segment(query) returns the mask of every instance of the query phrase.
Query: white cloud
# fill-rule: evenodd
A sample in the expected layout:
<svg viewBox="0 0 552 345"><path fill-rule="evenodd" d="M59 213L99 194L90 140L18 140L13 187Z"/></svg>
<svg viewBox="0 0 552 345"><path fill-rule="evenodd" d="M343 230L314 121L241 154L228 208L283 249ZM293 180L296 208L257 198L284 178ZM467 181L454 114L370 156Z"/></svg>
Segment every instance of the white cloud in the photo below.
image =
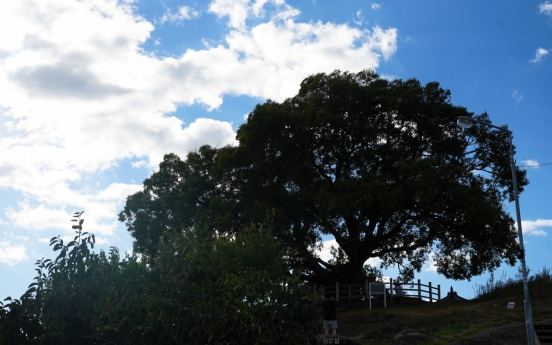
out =
<svg viewBox="0 0 552 345"><path fill-rule="evenodd" d="M425 263L422 269L422 271L427 272L432 272L437 273L437 268L435 262L433 258L434 253L430 253L428 262Z"/></svg>
<svg viewBox="0 0 552 345"><path fill-rule="evenodd" d="M532 235L537 236L546 236L548 235L547 231L543 230L542 228L548 227L552 227L552 219L538 219L534 221L532 221L526 220L521 222L522 224L522 229L524 234Z"/></svg>
<svg viewBox="0 0 552 345"><path fill-rule="evenodd" d="M104 190L98 193L95 197L99 200L120 200L125 198L129 195L135 193L141 189L142 185L134 184L112 183Z"/></svg>
<svg viewBox="0 0 552 345"><path fill-rule="evenodd" d="M57 209L52 209L48 208L43 205L40 205L36 207L31 207L27 202L21 202L19 205L19 213L12 208L8 208L6 212L7 216L15 226L26 229L40 230L54 228L61 228L68 225L71 219L72 213L67 211L63 208Z"/></svg>
<svg viewBox="0 0 552 345"><path fill-rule="evenodd" d="M241 28L245 27L245 21L252 11L252 9L249 5L250 0L241 0L237 1L229 0L215 0L210 3L209 7L209 11L215 14L220 17L229 16L229 26L233 28Z"/></svg>
<svg viewBox="0 0 552 345"><path fill-rule="evenodd" d="M140 161L132 162L131 165L133 168L140 168L146 166L147 166L148 162L145 160L138 160Z"/></svg>
<svg viewBox="0 0 552 345"><path fill-rule="evenodd" d="M256 18L263 17L265 14L264 6L268 4L274 5L277 9L273 16L273 19L285 20L293 18L300 14L300 11L290 6L283 0L256 0L252 1L248 0L213 0L209 6L209 11L215 14L219 17L228 17L228 24L230 28L243 30L246 26L246 20L251 17Z"/></svg>
<svg viewBox="0 0 552 345"><path fill-rule="evenodd" d="M539 47L536 51L535 54L534 58L533 58L530 60L529 61L534 64L537 64L541 62L544 57L548 54L549 54L549 51L543 48Z"/></svg>
<svg viewBox="0 0 552 345"><path fill-rule="evenodd" d="M172 13L169 8L160 19L159 21L162 25L166 22L173 23L179 23L185 20L190 20L199 16L199 12L195 11L193 8L186 6L179 6L176 13ZM157 46L157 41L155 43Z"/></svg>
<svg viewBox="0 0 552 345"><path fill-rule="evenodd" d="M322 242L322 247L320 251L317 251L317 253L321 259L327 262L333 258L331 251L332 246L335 248L339 247L336 240L330 240Z"/></svg>
<svg viewBox="0 0 552 345"><path fill-rule="evenodd" d="M544 3L539 5L539 13L543 13L547 15L552 16L552 3L551 3L547 1Z"/></svg>
<svg viewBox="0 0 552 345"><path fill-rule="evenodd" d="M4 236L12 238L17 240L24 241L29 241L29 237L24 235L15 235L10 231L5 231L3 232Z"/></svg>
<svg viewBox="0 0 552 345"><path fill-rule="evenodd" d="M372 3L371 5L371 9L373 10L377 10L381 9L381 4L377 3Z"/></svg>
<svg viewBox="0 0 552 345"><path fill-rule="evenodd" d="M3 1L0 13L0 31L11 33L0 37L0 118L3 124L0 142L0 187L13 189L22 193L26 201L8 208L6 214L14 226L26 229L37 230L54 228L71 230L69 221L74 210L86 210L85 227L107 238L115 232L117 211L125 196L139 188L133 184L112 184L104 190L93 191L81 187L81 179L114 167L123 159L131 159L133 167L156 167L167 151L183 156L204 144L222 146L237 143L231 123L200 117L189 124L172 115L179 107L200 103L213 110L221 105L224 95L243 95L280 101L295 94L302 79L310 74L338 69L355 71L378 67L381 59L389 59L397 49L397 29L376 27L362 30L343 24L316 22L303 23L295 20L299 11L280 0L214 0L209 7L211 13L228 20L228 31L221 44L198 50L188 50L180 56L159 56L143 50L142 45L148 41L155 26L138 15L132 1L88 0L59 2L54 0ZM197 15L192 9L179 9L174 21ZM270 18L247 29L247 18Z"/></svg>
<svg viewBox="0 0 552 345"><path fill-rule="evenodd" d="M331 253L331 249L332 247L337 248L339 248L339 244L338 246L336 239L322 242L322 246L321 250L315 252L319 255L320 259L321 259L327 262L333 258L333 257ZM377 258L370 258L364 263L370 265L374 267L378 267L381 263L381 259Z"/></svg>
<svg viewBox="0 0 552 345"><path fill-rule="evenodd" d="M391 82L392 81L397 80L395 79L400 79L400 77L396 75L388 74L383 73L383 74L380 75L381 78Z"/></svg>
<svg viewBox="0 0 552 345"><path fill-rule="evenodd" d="M95 237L95 244L98 245L106 245L110 244L110 243L109 239L102 237Z"/></svg>
<svg viewBox="0 0 552 345"><path fill-rule="evenodd" d="M376 26L373 30L373 33L371 39L374 48L379 50L383 55L384 59L389 59L391 55L395 53L397 49L397 30L395 29L382 30L381 28Z"/></svg>
<svg viewBox="0 0 552 345"><path fill-rule="evenodd" d="M523 159L522 162L523 162L521 166L521 167L537 169L539 168L539 162L536 160L527 159Z"/></svg>
<svg viewBox="0 0 552 345"><path fill-rule="evenodd" d="M511 95L511 96L515 101L517 103L521 102L523 98L523 95L520 94L518 90L514 90Z"/></svg>
<svg viewBox="0 0 552 345"><path fill-rule="evenodd" d="M9 241L0 241L0 263L10 265L10 266L28 260L28 256L26 253L26 247L23 245L17 245L13 244Z"/></svg>
<svg viewBox="0 0 552 345"><path fill-rule="evenodd" d="M16 227L35 231L54 230L60 233L68 233L72 234L76 231L70 227L75 224L71 222L73 212L79 211L86 208L83 218L85 219L84 226L85 231L91 231L97 235L110 236L114 233L117 223L115 217L118 211L117 203L112 201L95 201L96 196L86 195L77 200L69 201L66 203L79 206L68 211L66 206L50 206L52 202L32 206L27 202L20 202L17 209L7 208L6 215Z"/></svg>
<svg viewBox="0 0 552 345"><path fill-rule="evenodd" d="M362 16L362 10L358 10L353 18L353 21L356 25L361 26L364 24L364 16Z"/></svg>

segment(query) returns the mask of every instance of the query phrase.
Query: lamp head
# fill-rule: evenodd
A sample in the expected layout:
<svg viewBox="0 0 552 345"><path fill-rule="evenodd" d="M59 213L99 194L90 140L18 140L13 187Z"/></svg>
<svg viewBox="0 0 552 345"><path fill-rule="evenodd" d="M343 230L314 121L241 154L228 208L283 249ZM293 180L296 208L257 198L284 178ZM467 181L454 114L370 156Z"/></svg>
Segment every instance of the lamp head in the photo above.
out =
<svg viewBox="0 0 552 345"><path fill-rule="evenodd" d="M457 125L462 128L464 129L468 129L469 128L474 124L474 120L471 117L467 116L459 116L457 119Z"/></svg>

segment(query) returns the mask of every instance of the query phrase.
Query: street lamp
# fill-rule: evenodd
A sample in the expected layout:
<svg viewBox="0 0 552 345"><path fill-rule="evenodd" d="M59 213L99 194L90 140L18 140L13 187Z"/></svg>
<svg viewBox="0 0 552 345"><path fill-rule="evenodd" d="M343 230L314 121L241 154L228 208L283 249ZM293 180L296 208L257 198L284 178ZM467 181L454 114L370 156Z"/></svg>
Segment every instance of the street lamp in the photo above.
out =
<svg viewBox="0 0 552 345"><path fill-rule="evenodd" d="M520 252L519 258L522 265L522 280L523 282L525 299L524 303L527 337L528 345L533 345L535 344L531 302L529 296L526 265L521 220L518 193L518 188L512 140L512 133L510 130L475 120L468 116L459 116L457 119L458 126L464 129L468 129L475 123L491 127L508 133L510 151L514 196L516 210L517 224Z"/></svg>

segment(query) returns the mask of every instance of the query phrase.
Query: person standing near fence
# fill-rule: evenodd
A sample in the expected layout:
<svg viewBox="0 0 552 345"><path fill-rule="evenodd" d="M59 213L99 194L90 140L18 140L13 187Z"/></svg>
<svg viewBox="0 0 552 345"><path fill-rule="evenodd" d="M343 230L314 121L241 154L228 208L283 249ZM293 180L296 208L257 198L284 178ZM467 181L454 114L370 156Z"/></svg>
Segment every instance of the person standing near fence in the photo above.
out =
<svg viewBox="0 0 552 345"><path fill-rule="evenodd" d="M394 286L394 290L396 295L400 297L405 295L403 288L399 282L395 281L393 284Z"/></svg>
<svg viewBox="0 0 552 345"><path fill-rule="evenodd" d="M393 282L395 294L393 299L395 304L401 304L403 296L405 296L405 293L402 286L401 285L398 281L394 281L396 282Z"/></svg>
<svg viewBox="0 0 552 345"><path fill-rule="evenodd" d="M330 292L326 292L324 295L325 300L320 303L322 307L323 313L323 322L324 334L329 334L329 330L332 329L332 335L336 336L337 330L337 318L336 311L337 303Z"/></svg>

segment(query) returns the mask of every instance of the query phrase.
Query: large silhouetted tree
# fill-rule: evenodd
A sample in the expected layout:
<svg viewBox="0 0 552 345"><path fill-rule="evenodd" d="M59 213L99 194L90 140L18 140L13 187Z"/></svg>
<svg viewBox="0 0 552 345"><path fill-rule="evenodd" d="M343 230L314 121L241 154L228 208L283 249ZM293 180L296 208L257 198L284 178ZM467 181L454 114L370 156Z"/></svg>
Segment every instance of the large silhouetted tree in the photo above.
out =
<svg viewBox="0 0 552 345"><path fill-rule="evenodd" d="M512 196L508 141L505 133L478 125L462 132L454 122L459 115L472 116L466 109L450 104L450 92L441 88L436 81L422 86L416 79L385 81L372 71L351 73L336 71L330 74L317 74L303 80L298 95L281 103L270 101L257 105L237 132L238 146L218 149L203 147L183 161L174 155L167 155L158 172L144 182L144 191L129 196L120 217L136 240L136 248L155 254L155 244L163 239L163 231L182 231L199 221L218 233L237 231L249 223L261 223L271 211L275 233L288 248L290 268L302 270L305 278L316 282L357 281L365 274L365 262L370 258L380 258L384 267L397 265L405 278L411 278L431 256L439 272L452 279L464 279L495 268L503 261L513 265L517 248L514 223L502 204ZM340 246L339 257L330 263L320 259L315 253L322 235L332 235ZM517 170L520 191L528 183L524 170ZM490 122L487 113L475 116L479 121Z"/></svg>

